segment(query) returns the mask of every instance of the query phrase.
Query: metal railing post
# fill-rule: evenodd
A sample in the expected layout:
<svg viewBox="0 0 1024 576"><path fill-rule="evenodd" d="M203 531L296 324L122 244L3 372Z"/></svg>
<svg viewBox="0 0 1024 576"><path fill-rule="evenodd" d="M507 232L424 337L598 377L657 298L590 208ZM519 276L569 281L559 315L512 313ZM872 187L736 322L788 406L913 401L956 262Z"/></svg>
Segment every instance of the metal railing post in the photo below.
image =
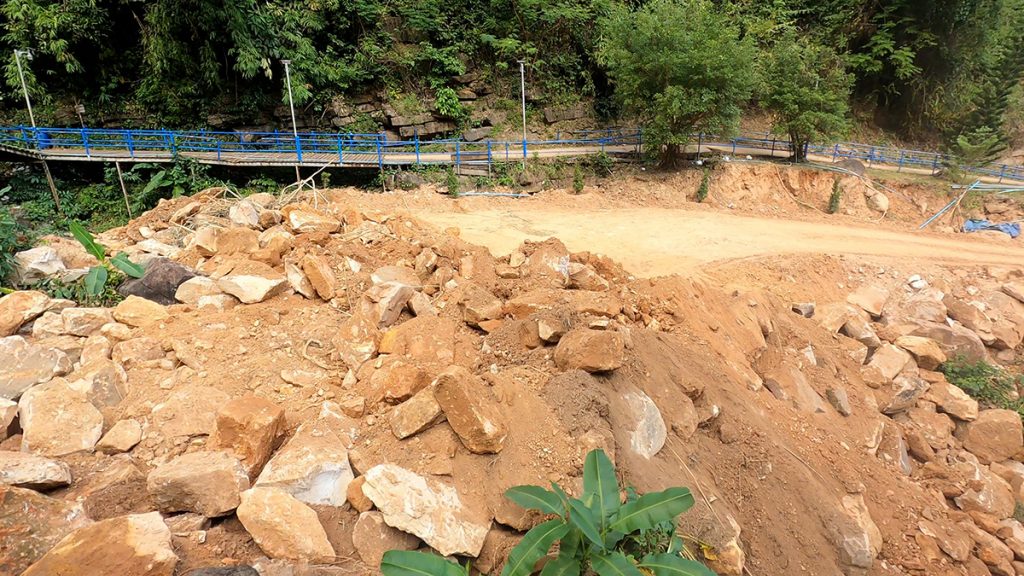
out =
<svg viewBox="0 0 1024 576"><path fill-rule="evenodd" d="M901 172L902 170L903 165L905 156L905 151L901 150L897 172Z"/></svg>
<svg viewBox="0 0 1024 576"><path fill-rule="evenodd" d="M460 143L457 139L455 143L456 147L455 152L455 156L456 172L461 176L461 166L460 147Z"/></svg>
<svg viewBox="0 0 1024 576"><path fill-rule="evenodd" d="M509 160L509 143L507 140L505 143L505 159L507 163Z"/></svg>
<svg viewBox="0 0 1024 576"><path fill-rule="evenodd" d="M302 158L302 154L301 141L299 136L295 136L295 147L297 162L298 164L302 164L303 160Z"/></svg>
<svg viewBox="0 0 1024 576"><path fill-rule="evenodd" d="M492 163L492 144L490 140L488 140L487 143L487 157L488 169L489 171Z"/></svg>
<svg viewBox="0 0 1024 576"><path fill-rule="evenodd" d="M379 137L375 139L378 161L378 166L380 170L383 170L383 160L381 144Z"/></svg>
<svg viewBox="0 0 1024 576"><path fill-rule="evenodd" d="M221 141L217 139L216 144L217 160L221 162Z"/></svg>
<svg viewBox="0 0 1024 576"><path fill-rule="evenodd" d="M1001 167L1000 173L998 179L998 183L1002 183L1005 173L1007 167L1004 163Z"/></svg>
<svg viewBox="0 0 1024 576"><path fill-rule="evenodd" d="M91 157L88 140L87 134L84 128L80 130L84 149L87 157Z"/></svg>
<svg viewBox="0 0 1024 576"><path fill-rule="evenodd" d="M337 149L339 165L343 164L343 145L341 135L337 135Z"/></svg>
<svg viewBox="0 0 1024 576"><path fill-rule="evenodd" d="M838 156L839 145L837 142L834 146L833 158L833 162L834 164L837 160Z"/></svg>
<svg viewBox="0 0 1024 576"><path fill-rule="evenodd" d="M125 130L125 140L126 144L130 157L134 158L135 156L134 151L134 147L133 138L130 130Z"/></svg>
<svg viewBox="0 0 1024 576"><path fill-rule="evenodd" d="M414 131L414 143L415 151L416 165L419 166L421 162L420 153L420 142L418 133L418 129Z"/></svg>

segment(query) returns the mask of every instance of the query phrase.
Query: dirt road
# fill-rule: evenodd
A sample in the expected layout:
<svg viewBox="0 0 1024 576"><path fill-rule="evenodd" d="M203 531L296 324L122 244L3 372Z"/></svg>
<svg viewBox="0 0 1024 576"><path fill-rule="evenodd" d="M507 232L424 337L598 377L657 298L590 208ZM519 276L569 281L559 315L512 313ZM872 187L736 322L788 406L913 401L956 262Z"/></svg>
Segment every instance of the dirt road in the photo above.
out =
<svg viewBox="0 0 1024 576"><path fill-rule="evenodd" d="M799 254L857 255L889 259L952 263L1020 265L1024 262L1024 241L1001 243L974 238L889 230L865 226L762 218L684 209L638 208L590 211L547 207L538 203L524 202L519 206L498 210L474 210L460 213L424 211L416 215L440 227L458 226L464 239L486 246L496 255L507 254L525 239L539 240L552 236L559 237L571 251L589 251L612 256L637 276L647 277L690 272L710 263L768 255Z"/></svg>

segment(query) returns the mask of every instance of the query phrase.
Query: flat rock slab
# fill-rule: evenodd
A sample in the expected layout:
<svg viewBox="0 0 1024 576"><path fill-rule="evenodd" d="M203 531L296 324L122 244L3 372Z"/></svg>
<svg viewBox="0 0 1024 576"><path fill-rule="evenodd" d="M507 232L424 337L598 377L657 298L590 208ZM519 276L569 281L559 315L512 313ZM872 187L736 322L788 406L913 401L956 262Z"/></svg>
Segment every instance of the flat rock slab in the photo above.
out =
<svg viewBox="0 0 1024 576"><path fill-rule="evenodd" d="M284 491L273 488L254 488L243 493L237 515L242 524L260 547L269 557L323 563L333 560L335 553L319 520L315 511Z"/></svg>
<svg viewBox="0 0 1024 576"><path fill-rule="evenodd" d="M248 474L236 458L224 452L195 452L180 456L154 469L147 478L147 489L159 510L166 512L195 512L210 518L228 514L239 505L241 492L249 488Z"/></svg>
<svg viewBox="0 0 1024 576"><path fill-rule="evenodd" d="M30 343L20 336L9 336L0 339L0 356L3 360L0 364L0 397L10 400L16 400L27 390L37 384L45 383L55 377L67 374L72 368L71 359L61 350L43 347Z"/></svg>
<svg viewBox="0 0 1024 576"><path fill-rule="evenodd" d="M17 291L0 298L0 337L9 336L16 333L23 324L41 315L47 310L51 300L46 294L38 291Z"/></svg>
<svg viewBox="0 0 1024 576"><path fill-rule="evenodd" d="M65 464L59 461L28 453L8 451L0 451L0 484L42 490L52 489L70 484L72 479L70 468Z"/></svg>
<svg viewBox="0 0 1024 576"><path fill-rule="evenodd" d="M0 485L0 574L20 574L52 548L69 533L91 523L80 504L53 498L38 493L32 490Z"/></svg>
<svg viewBox="0 0 1024 576"><path fill-rule="evenodd" d="M103 416L89 401L85 395L71 388L64 381L54 381L31 388L19 401L20 422L23 429L22 450L53 457L62 456L78 452L92 452L102 434Z"/></svg>

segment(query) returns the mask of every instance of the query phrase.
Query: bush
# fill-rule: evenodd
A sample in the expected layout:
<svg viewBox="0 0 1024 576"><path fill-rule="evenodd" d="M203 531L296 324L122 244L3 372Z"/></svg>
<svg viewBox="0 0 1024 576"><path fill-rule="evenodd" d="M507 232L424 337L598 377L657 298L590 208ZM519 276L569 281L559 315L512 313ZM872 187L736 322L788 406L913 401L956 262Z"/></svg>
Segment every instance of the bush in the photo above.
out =
<svg viewBox="0 0 1024 576"><path fill-rule="evenodd" d="M10 211L5 208L0 210L0 286L2 286L7 278L11 276L14 271L15 265L14 254L29 247L29 239L19 231L18 225Z"/></svg>
<svg viewBox="0 0 1024 576"><path fill-rule="evenodd" d="M828 214L836 214L839 210L841 206L841 202L843 191L839 179L834 179L833 188L829 199L828 210Z"/></svg>
<svg viewBox="0 0 1024 576"><path fill-rule="evenodd" d="M460 190L460 183L458 177L452 169L448 169L445 178L445 184L448 194L454 197L458 197Z"/></svg>
<svg viewBox="0 0 1024 576"><path fill-rule="evenodd" d="M1007 409L1016 411L1024 416L1024 399L1020 398L1018 387L1024 381L1024 377L1011 374L999 367L980 360L973 362L961 355L957 355L940 366L940 370L950 383L958 387L987 407Z"/></svg>
<svg viewBox="0 0 1024 576"><path fill-rule="evenodd" d="M703 170L701 182L696 195L697 202L703 202L708 197L711 172L709 167L704 167Z"/></svg>
<svg viewBox="0 0 1024 576"><path fill-rule="evenodd" d="M575 194L580 194L584 191L585 183L584 174L583 169L579 163L574 166L573 185L573 190Z"/></svg>

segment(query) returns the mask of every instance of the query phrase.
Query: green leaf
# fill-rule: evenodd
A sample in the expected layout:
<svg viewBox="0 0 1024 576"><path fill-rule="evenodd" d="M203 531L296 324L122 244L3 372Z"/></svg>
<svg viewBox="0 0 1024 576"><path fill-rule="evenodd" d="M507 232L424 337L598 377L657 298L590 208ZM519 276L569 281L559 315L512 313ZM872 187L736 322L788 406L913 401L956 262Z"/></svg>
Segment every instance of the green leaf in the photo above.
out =
<svg viewBox="0 0 1024 576"><path fill-rule="evenodd" d="M162 185L166 172L165 170L161 170L153 175L153 176L142 191L142 195L146 195L150 193L154 190Z"/></svg>
<svg viewBox="0 0 1024 576"><path fill-rule="evenodd" d="M701 563L695 561L684 559L674 554L653 554L645 557L639 565L641 567L650 570L654 576L715 576L715 573Z"/></svg>
<svg viewBox="0 0 1024 576"><path fill-rule="evenodd" d="M582 544L582 537L578 529L572 529L560 540L559 547L559 558L566 558L577 559L580 555Z"/></svg>
<svg viewBox="0 0 1024 576"><path fill-rule="evenodd" d="M84 285L86 292L89 296L97 296L103 293L108 276L108 272L106 268L102 266L95 266L89 270L84 279Z"/></svg>
<svg viewBox="0 0 1024 576"><path fill-rule="evenodd" d="M579 561L570 557L560 557L547 563L541 572L539 576L580 576L582 569Z"/></svg>
<svg viewBox="0 0 1024 576"><path fill-rule="evenodd" d="M628 558L621 553L617 552L612 552L605 555L595 555L591 557L591 568L600 576L643 576L642 572L637 569Z"/></svg>
<svg viewBox="0 0 1024 576"><path fill-rule="evenodd" d="M607 455L600 449L596 449L587 454L584 465L583 487L585 493L592 496L592 506L596 507L595 512L598 517L600 528L602 532L607 528L608 520L620 505L618 484L615 475L614 467Z"/></svg>
<svg viewBox="0 0 1024 576"><path fill-rule="evenodd" d="M465 568L436 555L413 551L406 551L392 550L385 553L382 559L380 569L384 576L466 576L467 572Z"/></svg>
<svg viewBox="0 0 1024 576"><path fill-rule="evenodd" d="M528 531L520 542L511 552L502 572L502 576L528 576L533 573L534 566L548 551L554 542L563 536L569 531L570 527L561 520L551 520L535 527Z"/></svg>
<svg viewBox="0 0 1024 576"><path fill-rule="evenodd" d="M513 487L509 489L505 492L505 496L520 506L527 509L536 510L551 514L564 515L565 511L565 507L558 495L539 486L526 485Z"/></svg>
<svg viewBox="0 0 1024 576"><path fill-rule="evenodd" d="M645 494L635 501L622 506L612 519L609 528L615 531L627 533L653 528L659 523L671 520L694 505L694 498L688 488L675 487L661 492Z"/></svg>
<svg viewBox="0 0 1024 576"><path fill-rule="evenodd" d="M599 548L603 550L606 546L594 520L592 511L580 500L574 498L569 500L570 510L569 518L572 525L576 527L586 538Z"/></svg>
<svg viewBox="0 0 1024 576"><path fill-rule="evenodd" d="M560 486L556 482L551 482L552 490L559 498L562 502L564 510L568 510L569 506L569 497Z"/></svg>
<svg viewBox="0 0 1024 576"><path fill-rule="evenodd" d="M71 221L69 224L69 229L73 236L77 239L87 252L101 262L105 261L105 249L95 241L93 236L77 221Z"/></svg>
<svg viewBox="0 0 1024 576"><path fill-rule="evenodd" d="M109 260L112 265L127 275L133 278L140 278L144 275L145 271L141 265L131 262L126 253L120 252Z"/></svg>

